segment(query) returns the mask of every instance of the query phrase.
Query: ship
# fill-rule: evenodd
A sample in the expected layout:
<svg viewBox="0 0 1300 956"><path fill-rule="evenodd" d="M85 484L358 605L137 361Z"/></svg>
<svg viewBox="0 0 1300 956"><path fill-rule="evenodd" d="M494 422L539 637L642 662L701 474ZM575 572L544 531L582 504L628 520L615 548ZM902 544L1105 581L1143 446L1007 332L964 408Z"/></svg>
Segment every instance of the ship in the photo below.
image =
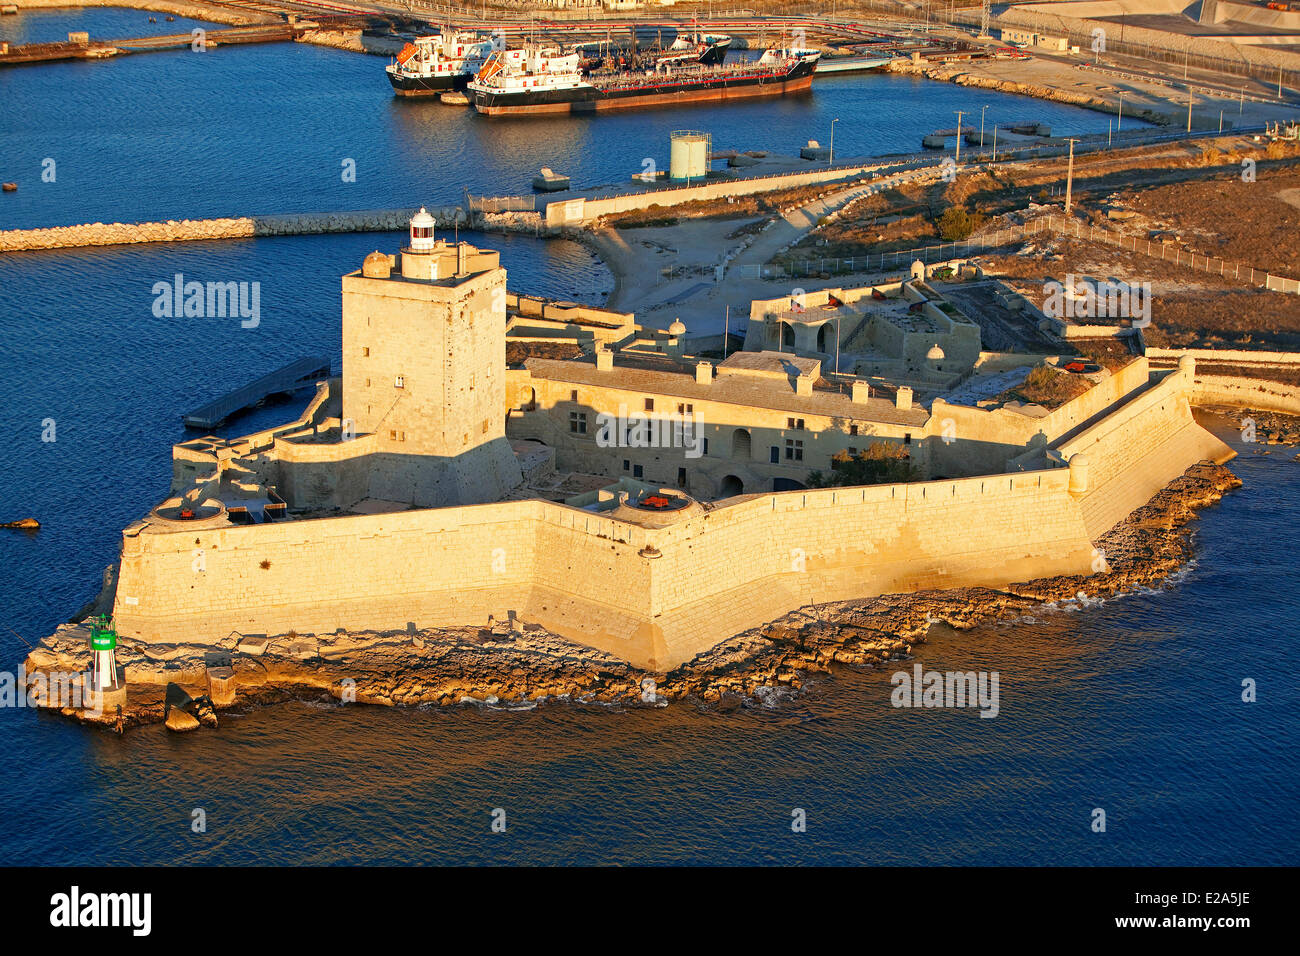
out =
<svg viewBox="0 0 1300 956"><path fill-rule="evenodd" d="M692 34L680 34L669 48L670 52L695 52L700 63L709 64L722 64L732 43L732 37L724 35L703 34L697 32Z"/></svg>
<svg viewBox="0 0 1300 956"><path fill-rule="evenodd" d="M665 107L735 99L778 96L809 90L819 56L818 52L767 51L760 61L721 65L701 64L694 56L662 58L650 70L582 73L579 53L566 54L555 48L527 47L522 57L508 61L506 51L494 51L466 90L476 111L489 117L565 113L590 113L599 111Z"/></svg>
<svg viewBox="0 0 1300 956"><path fill-rule="evenodd" d="M408 42L386 68L387 74L395 93L400 96L435 96L444 92L463 90L495 49L492 41L483 39L471 34L444 32L437 34L415 38L413 42Z"/></svg>

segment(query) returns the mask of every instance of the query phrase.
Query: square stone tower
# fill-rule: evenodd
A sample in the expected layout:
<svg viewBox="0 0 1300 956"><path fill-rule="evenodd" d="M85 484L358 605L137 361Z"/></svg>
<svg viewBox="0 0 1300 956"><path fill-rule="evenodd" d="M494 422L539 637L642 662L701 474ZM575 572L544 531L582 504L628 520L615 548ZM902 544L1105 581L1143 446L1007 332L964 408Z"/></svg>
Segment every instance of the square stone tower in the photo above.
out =
<svg viewBox="0 0 1300 956"><path fill-rule="evenodd" d="M434 239L434 219L422 209L411 221L410 244L398 257L375 252L367 256L362 269L342 278L343 419L358 437L369 436L377 452L368 463L368 497L433 507L494 501L523 481L519 466L505 437L505 270L499 266L499 253Z"/></svg>

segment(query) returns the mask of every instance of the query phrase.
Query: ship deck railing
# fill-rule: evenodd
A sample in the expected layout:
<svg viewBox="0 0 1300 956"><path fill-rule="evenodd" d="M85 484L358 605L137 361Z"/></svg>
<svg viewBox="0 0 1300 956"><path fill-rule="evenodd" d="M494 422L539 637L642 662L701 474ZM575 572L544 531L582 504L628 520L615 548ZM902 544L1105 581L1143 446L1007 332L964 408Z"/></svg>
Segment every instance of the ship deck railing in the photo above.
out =
<svg viewBox="0 0 1300 956"><path fill-rule="evenodd" d="M790 72L794 65L793 61L758 69L755 64L707 66L702 65L693 69L679 69L663 73L649 71L644 74L629 76L616 75L608 76L591 75L587 78L591 85L602 90L632 88L648 88L675 82L703 82L721 77L738 79L781 76Z"/></svg>

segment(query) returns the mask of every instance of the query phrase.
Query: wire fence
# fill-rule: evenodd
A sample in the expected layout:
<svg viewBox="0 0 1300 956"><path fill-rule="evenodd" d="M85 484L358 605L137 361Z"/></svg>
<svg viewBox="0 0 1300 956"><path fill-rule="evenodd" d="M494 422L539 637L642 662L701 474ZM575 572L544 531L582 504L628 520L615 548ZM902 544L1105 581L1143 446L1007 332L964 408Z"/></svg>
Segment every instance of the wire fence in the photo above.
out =
<svg viewBox="0 0 1300 956"><path fill-rule="evenodd" d="M498 197L471 196L467 196L470 213L533 212L537 211L537 204L536 197L527 195Z"/></svg>
<svg viewBox="0 0 1300 956"><path fill-rule="evenodd" d="M994 23L994 27L1012 27L1048 35L1066 37L1071 44L1091 53L1097 29L1104 31L1104 51L1101 56L1126 55L1174 65L1251 78L1293 88L1300 84L1300 71L1284 66L1283 51L1250 50L1211 36L1184 36L1176 34L1163 34L1158 41L1125 39L1125 24L1098 20L1068 18L1050 14L1017 10L1006 12ZM979 11L955 10L950 13L940 6L934 17L956 25L979 26L981 16ZM1207 42L1228 55L1217 55L1205 51ZM1131 32L1145 36L1139 27Z"/></svg>
<svg viewBox="0 0 1300 956"><path fill-rule="evenodd" d="M795 278L857 273L876 274L889 273L916 261L928 264L968 258L998 250L1048 232L1093 242L1099 242L1180 266L1220 276L1246 285L1289 294L1300 294L1300 279L1281 276L1249 265L1196 254L1175 244L1124 236L1061 216L1045 216L1018 226L1006 227L965 240L862 256L809 258L778 265L736 267L742 276L754 278Z"/></svg>

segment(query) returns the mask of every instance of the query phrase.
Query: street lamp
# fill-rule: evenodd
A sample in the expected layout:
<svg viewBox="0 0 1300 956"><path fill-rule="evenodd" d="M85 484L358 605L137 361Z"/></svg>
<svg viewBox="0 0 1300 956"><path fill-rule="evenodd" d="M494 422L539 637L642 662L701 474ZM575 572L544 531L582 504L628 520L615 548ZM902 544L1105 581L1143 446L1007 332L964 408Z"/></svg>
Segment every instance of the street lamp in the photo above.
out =
<svg viewBox="0 0 1300 956"><path fill-rule="evenodd" d="M981 108L981 116L980 137L979 146L982 151L984 147L984 125L985 111L988 107L986 105Z"/></svg>
<svg viewBox="0 0 1300 956"><path fill-rule="evenodd" d="M835 123L838 122L838 118L834 118L831 122L830 142L828 156L828 166L833 165L833 155L834 141Z"/></svg>

